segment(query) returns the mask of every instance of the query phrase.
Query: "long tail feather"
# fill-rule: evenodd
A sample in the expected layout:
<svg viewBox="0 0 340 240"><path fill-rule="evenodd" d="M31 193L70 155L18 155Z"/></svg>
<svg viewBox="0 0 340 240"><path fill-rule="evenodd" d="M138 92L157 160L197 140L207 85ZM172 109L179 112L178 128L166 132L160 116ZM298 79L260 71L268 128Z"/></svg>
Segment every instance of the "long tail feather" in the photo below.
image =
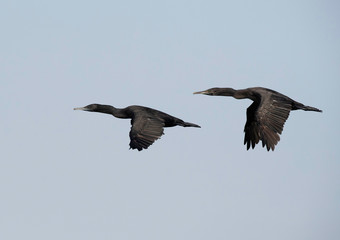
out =
<svg viewBox="0 0 340 240"><path fill-rule="evenodd" d="M317 108L308 106L304 106L303 108L302 106L302 110L308 111L312 111L321 112L323 111Z"/></svg>
<svg viewBox="0 0 340 240"><path fill-rule="evenodd" d="M187 127L192 127L201 128L199 125L187 122L182 122L184 123L180 126Z"/></svg>

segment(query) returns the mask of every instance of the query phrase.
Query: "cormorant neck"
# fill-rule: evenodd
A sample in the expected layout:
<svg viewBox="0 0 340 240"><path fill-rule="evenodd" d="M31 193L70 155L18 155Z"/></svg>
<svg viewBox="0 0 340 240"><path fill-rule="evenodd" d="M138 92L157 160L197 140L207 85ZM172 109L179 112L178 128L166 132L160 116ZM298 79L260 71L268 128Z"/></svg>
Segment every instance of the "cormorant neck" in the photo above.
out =
<svg viewBox="0 0 340 240"><path fill-rule="evenodd" d="M236 89L230 88L221 88L217 90L217 94L215 95L227 96L231 96L237 99L243 99L248 98L253 99L251 92L246 89L234 90Z"/></svg>
<svg viewBox="0 0 340 240"><path fill-rule="evenodd" d="M129 118L123 109L119 109L114 107L110 105L102 105L98 104L96 109L92 111L97 112L108 114L110 114L114 116L114 117L121 118Z"/></svg>
<svg viewBox="0 0 340 240"><path fill-rule="evenodd" d="M234 97L234 96L236 92L236 90L232 88L217 88L215 91L214 95L223 96L230 96Z"/></svg>

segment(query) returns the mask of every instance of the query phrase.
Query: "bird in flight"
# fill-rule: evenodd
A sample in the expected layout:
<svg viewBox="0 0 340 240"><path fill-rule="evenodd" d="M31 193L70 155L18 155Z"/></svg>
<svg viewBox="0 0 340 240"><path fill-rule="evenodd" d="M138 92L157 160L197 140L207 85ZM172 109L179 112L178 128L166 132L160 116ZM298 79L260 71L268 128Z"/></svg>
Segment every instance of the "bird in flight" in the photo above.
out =
<svg viewBox="0 0 340 240"><path fill-rule="evenodd" d="M84 107L74 108L74 110L80 110L92 112L97 112L101 113L110 114L117 118L131 119L131 129L129 134L130 138L130 148L135 149L141 150L146 149L151 145L164 134L164 127L182 126L183 127L195 127L200 128L200 126L192 123L186 122L180 119L160 111L148 107L140 106L135 105L124 108L116 108L112 106L108 105L95 104L91 104Z"/></svg>
<svg viewBox="0 0 340 240"><path fill-rule="evenodd" d="M322 110L302 104L280 93L270 89L259 87L236 90L232 88L212 88L204 91L194 92L194 94L203 94L213 96L231 96L237 99L243 99L248 98L254 102L247 108L247 120L244 129L245 135L244 142L247 146L247 150L249 150L250 146L254 149L255 145L262 141L262 146L267 148L268 152L270 149L274 151L276 145L279 141L285 123L288 118L290 111L294 110L298 110L322 112Z"/></svg>

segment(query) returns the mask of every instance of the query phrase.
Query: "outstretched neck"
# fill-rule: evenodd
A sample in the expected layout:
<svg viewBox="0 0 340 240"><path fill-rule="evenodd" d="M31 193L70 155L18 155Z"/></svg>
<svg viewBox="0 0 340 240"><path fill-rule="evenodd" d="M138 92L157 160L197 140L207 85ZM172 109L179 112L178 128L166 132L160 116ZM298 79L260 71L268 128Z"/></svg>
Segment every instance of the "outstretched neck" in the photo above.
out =
<svg viewBox="0 0 340 240"><path fill-rule="evenodd" d="M215 95L224 96L231 96L237 99L240 99L249 98L248 93L248 92L242 89L243 90L236 90L232 88L219 88L218 90L217 88Z"/></svg>
<svg viewBox="0 0 340 240"><path fill-rule="evenodd" d="M121 118L129 118L129 117L126 112L122 109L116 108L110 105L99 105L99 103L97 109L93 110L96 112L104 113L106 114L110 114L114 116L114 117Z"/></svg>
<svg viewBox="0 0 340 240"><path fill-rule="evenodd" d="M217 88L215 95L224 96L231 96L237 99L243 99L248 98L254 100L256 99L252 92L248 89L244 89L236 90L232 88L219 88L218 90Z"/></svg>
<svg viewBox="0 0 340 240"><path fill-rule="evenodd" d="M253 92L248 89L242 89L238 90L235 90L235 92L233 96L233 97L237 99L243 99L247 98L252 100L256 100L255 95L254 97Z"/></svg>
<svg viewBox="0 0 340 240"><path fill-rule="evenodd" d="M215 88L214 94L212 95L225 96L230 96L234 97L236 90L232 88Z"/></svg>

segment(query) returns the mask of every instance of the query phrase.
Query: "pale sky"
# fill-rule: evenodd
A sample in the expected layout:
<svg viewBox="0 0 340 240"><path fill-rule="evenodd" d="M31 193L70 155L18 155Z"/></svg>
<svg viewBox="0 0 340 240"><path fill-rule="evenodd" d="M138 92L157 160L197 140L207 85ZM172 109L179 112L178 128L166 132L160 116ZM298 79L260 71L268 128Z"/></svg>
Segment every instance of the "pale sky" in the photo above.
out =
<svg viewBox="0 0 340 240"><path fill-rule="evenodd" d="M152 240L224 239L243 240L337 240L340 234L340 152L339 147L340 119L338 94L340 90L340 5L338 1L308 1L296 0L274 1L100 1L3 1L0 5L0 50L1 149L0 172L0 239L69 240L79 239ZM243 144L246 109L252 101L229 98L192 95L194 91L217 87L246 88L256 86L271 88L307 105L322 109L323 113L299 111L292 112L285 126L281 139L274 152L269 152L260 145L248 152ZM143 151L129 150L130 121L115 118L108 115L72 110L92 103L109 104L119 108L134 104L155 108L190 122L201 125L202 129L177 127L165 129L165 134L148 149Z"/></svg>

